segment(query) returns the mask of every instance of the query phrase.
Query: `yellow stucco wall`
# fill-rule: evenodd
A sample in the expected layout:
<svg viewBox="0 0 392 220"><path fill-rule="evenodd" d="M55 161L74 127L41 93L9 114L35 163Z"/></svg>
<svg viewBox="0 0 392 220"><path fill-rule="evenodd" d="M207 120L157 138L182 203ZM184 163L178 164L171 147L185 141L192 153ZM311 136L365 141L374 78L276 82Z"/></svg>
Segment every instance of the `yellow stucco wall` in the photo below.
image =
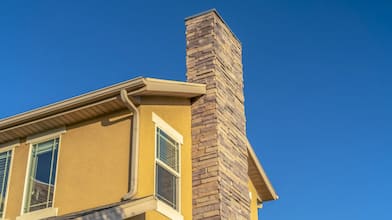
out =
<svg viewBox="0 0 392 220"><path fill-rule="evenodd" d="M67 132L62 135L61 138L58 165L58 170L54 206L59 208L59 215L67 213L73 212L120 201L122 196L126 194L128 189L128 176L130 140L130 132L131 116L128 114L121 114L106 117L73 126L67 128Z"/></svg>
<svg viewBox="0 0 392 220"><path fill-rule="evenodd" d="M67 126L66 132L61 135L60 140L58 166L58 172L56 178L56 182L54 200L54 207L58 208L58 214L60 215L85 209L91 208L96 206L118 202L128 189L128 182L130 122L131 115L122 113L103 117L68 127ZM23 143L15 148L13 155L7 205L5 214L7 219L14 219L21 214L21 210L29 150L29 144Z"/></svg>
<svg viewBox="0 0 392 220"><path fill-rule="evenodd" d="M145 158L139 161L139 178L143 179L143 185L139 185L138 190L137 197L142 197L154 194L154 173L155 165L151 161L155 161L155 125L152 120L152 111L156 114L183 136L184 142L181 148L181 205L181 213L184 217L184 219L192 219L192 175L191 152L191 111L189 101L185 102L178 100L168 100L172 105L157 105L154 99L143 100L143 105L139 107L140 113L140 148L139 152L140 158Z"/></svg>
<svg viewBox="0 0 392 220"><path fill-rule="evenodd" d="M21 211L23 192L24 188L26 168L27 164L27 160L29 152L29 146L25 144L22 144L14 148L14 151L10 169L10 176L9 183L8 198L6 206L5 215L5 219L14 219L20 215Z"/></svg>
<svg viewBox="0 0 392 220"><path fill-rule="evenodd" d="M124 112L113 114L67 127L66 132L61 135L59 150L58 169L55 192L54 207L58 208L59 215L65 214L117 202L126 194L128 190L131 121L132 116L125 110ZM140 198L154 194L155 126L152 120L152 111L171 126L183 136L184 142L181 148L181 213L185 219L192 219L192 193L191 186L192 182L191 151L191 112L189 100L184 99L160 98L143 98L142 104L139 108L140 114L140 138L138 188L136 198ZM9 186L6 219L14 219L21 214L22 200L30 145L23 143L14 149ZM146 213L146 219L158 219L156 213Z"/></svg>
<svg viewBox="0 0 392 220"><path fill-rule="evenodd" d="M169 220L171 219L167 217L156 211L146 211L148 212L129 218L125 220Z"/></svg>
<svg viewBox="0 0 392 220"><path fill-rule="evenodd" d="M145 215L146 219L147 220L157 220L155 219L162 220L169 220L171 219L167 217L156 211L148 211L148 213L147 211ZM186 217L185 219L187 219Z"/></svg>
<svg viewBox="0 0 392 220"><path fill-rule="evenodd" d="M258 196L256 189L251 180L250 179L248 183L249 191L251 194L251 207L250 205L251 211L251 220L258 220L258 215L257 198L257 194Z"/></svg>

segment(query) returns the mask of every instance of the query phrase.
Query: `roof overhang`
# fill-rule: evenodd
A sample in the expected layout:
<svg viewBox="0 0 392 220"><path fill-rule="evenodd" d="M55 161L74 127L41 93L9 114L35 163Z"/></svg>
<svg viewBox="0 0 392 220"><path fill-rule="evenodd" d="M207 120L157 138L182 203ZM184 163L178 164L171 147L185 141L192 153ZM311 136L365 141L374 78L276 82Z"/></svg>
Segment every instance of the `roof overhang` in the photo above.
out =
<svg viewBox="0 0 392 220"><path fill-rule="evenodd" d="M78 220L101 219L105 219L102 217L108 217L108 219L126 219L145 213L152 211L155 211L166 217L170 219L183 220L183 216L178 212L175 211L163 202L159 200L153 196L146 197L129 201L124 201L117 203L111 204L106 206L85 210L79 212L68 214L67 215L48 218L48 220L60 220L73 219Z"/></svg>
<svg viewBox="0 0 392 220"><path fill-rule="evenodd" d="M274 189L261 164L256 155L252 147L248 141L247 149L248 151L248 174L258 193L259 199L262 201L267 201L276 200L279 198Z"/></svg>
<svg viewBox="0 0 392 220"><path fill-rule="evenodd" d="M193 98L205 94L206 88L204 84L189 83L176 81L147 78L138 77L138 78L123 82L59 102L0 120L0 144L5 143L37 133L56 128L72 124L102 115L121 110L127 109L119 97L120 91L124 89L133 96L164 96L184 98Z"/></svg>

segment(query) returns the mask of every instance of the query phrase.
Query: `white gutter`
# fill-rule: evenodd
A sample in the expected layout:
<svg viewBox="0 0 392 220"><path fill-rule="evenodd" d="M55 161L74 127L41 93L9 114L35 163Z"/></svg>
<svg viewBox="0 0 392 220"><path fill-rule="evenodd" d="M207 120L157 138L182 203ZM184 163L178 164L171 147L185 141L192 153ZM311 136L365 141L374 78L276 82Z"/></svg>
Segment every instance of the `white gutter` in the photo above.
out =
<svg viewBox="0 0 392 220"><path fill-rule="evenodd" d="M122 197L122 200L128 200L132 198L136 195L138 181L137 183L138 169L138 162L139 140L139 112L137 108L133 102L129 99L126 89L121 89L120 94L121 99L128 109L133 112L132 131L131 157L131 164L130 175L129 184L130 184L128 193Z"/></svg>

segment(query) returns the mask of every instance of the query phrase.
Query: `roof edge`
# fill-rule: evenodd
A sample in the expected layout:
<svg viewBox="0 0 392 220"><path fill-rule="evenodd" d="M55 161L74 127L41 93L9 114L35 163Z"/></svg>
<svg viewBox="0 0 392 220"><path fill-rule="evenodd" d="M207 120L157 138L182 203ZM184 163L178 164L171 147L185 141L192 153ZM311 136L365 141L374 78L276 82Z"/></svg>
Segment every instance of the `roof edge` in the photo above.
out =
<svg viewBox="0 0 392 220"><path fill-rule="evenodd" d="M133 79L122 82L106 87L83 94L67 99L63 100L41 107L12 116L5 118L0 120L0 129L3 129L7 127L11 127L18 122L29 121L38 117L44 117L54 113L57 112L72 108L103 99L108 97L125 87L134 88L140 88L145 86L144 78L138 77Z"/></svg>
<svg viewBox="0 0 392 220"><path fill-rule="evenodd" d="M263 200L265 201L278 200L279 198L268 177L257 156L249 142L248 142L247 146L250 157L251 157L255 164L257 169L258 170L261 177L264 181L267 188L271 195L272 199L267 200Z"/></svg>
<svg viewBox="0 0 392 220"><path fill-rule="evenodd" d="M140 95L161 95L177 96L187 98L193 98L205 94L205 85L201 84L184 82L171 80L165 80L153 78L148 78L138 77L133 79L122 82L77 96L57 102L35 109L8 117L0 120L0 130L5 129L52 115L93 103L98 102L111 97L117 96L120 90L125 89L129 92L144 88Z"/></svg>

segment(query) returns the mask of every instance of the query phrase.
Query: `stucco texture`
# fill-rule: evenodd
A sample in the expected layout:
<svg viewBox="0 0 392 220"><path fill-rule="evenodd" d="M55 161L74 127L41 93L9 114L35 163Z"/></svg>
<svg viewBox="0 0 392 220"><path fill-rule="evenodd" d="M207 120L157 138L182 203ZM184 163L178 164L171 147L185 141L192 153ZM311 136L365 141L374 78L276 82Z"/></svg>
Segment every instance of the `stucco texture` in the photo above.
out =
<svg viewBox="0 0 392 220"><path fill-rule="evenodd" d="M126 110L65 127L67 132L60 134L59 155L54 197L54 207L58 209L58 215L62 215L118 202L129 191L130 154L132 114ZM147 97L142 99L139 109L140 117L138 183L136 198L141 198L153 195L155 190L154 182L155 172L155 125L152 119L153 112L157 115L183 136L184 142L181 146L181 194L180 210L185 219L192 219L192 175L191 152L191 117L190 100L160 97ZM6 219L14 219L21 214L22 203L29 152L29 145L22 140L22 144L14 148L8 194L8 200L5 214ZM159 213L149 212L144 216L148 219L168 219Z"/></svg>
<svg viewBox="0 0 392 220"><path fill-rule="evenodd" d="M152 120L152 114L153 112L166 122L184 137L184 142L181 146L181 176L180 180L181 184L181 203L180 201L181 213L185 219L192 219L192 175L191 152L191 111L188 99L187 101L183 100L167 99L165 103L159 104L152 98L143 100L143 105L139 106L140 114L140 145L139 156L144 159L139 160L139 175L140 183L138 189L137 197L143 197L154 194L154 179L155 167L154 163L155 159L155 125Z"/></svg>
<svg viewBox="0 0 392 220"><path fill-rule="evenodd" d="M54 202L54 206L59 208L59 215L117 202L121 200L121 197L127 193L128 187L130 136L131 115L127 114L119 114L104 117L67 128L67 132L62 135L60 141L60 145L57 180Z"/></svg>
<svg viewBox="0 0 392 220"><path fill-rule="evenodd" d="M253 181L249 181L248 183L249 189L250 194L251 192L251 199L250 208L251 212L250 214L251 220L258 220L258 211L257 202L258 194L256 189L252 182Z"/></svg>

